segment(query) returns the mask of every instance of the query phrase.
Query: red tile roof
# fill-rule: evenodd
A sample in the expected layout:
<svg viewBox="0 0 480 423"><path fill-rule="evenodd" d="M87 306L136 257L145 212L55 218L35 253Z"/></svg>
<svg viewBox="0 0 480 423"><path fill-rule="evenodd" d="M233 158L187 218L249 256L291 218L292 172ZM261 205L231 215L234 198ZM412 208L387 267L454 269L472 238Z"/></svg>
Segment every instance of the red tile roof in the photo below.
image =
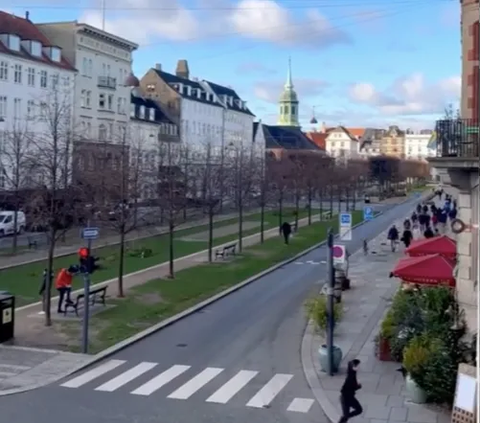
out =
<svg viewBox="0 0 480 423"><path fill-rule="evenodd" d="M328 133L316 132L307 132L306 135L309 139L315 143L320 149L325 150L326 148L326 139L328 135Z"/></svg>
<svg viewBox="0 0 480 423"><path fill-rule="evenodd" d="M22 18L0 11L0 33L5 34L18 35L22 41L23 40L39 41L45 48L53 45L44 34L28 19ZM40 62L55 67L75 71L74 66L62 56L61 62L55 62L49 59L47 55L43 53L41 57L32 56L22 45L19 52L12 51L0 41L0 51L1 53L23 58L29 60L36 62Z"/></svg>
<svg viewBox="0 0 480 423"><path fill-rule="evenodd" d="M346 128L350 134L357 138L361 138L363 136L365 132L365 128Z"/></svg>

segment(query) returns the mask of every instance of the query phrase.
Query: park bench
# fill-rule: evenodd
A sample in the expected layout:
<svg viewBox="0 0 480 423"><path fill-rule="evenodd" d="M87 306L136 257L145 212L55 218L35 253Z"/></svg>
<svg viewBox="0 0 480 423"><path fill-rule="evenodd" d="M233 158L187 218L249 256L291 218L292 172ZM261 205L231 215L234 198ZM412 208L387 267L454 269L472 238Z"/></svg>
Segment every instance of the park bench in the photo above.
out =
<svg viewBox="0 0 480 423"><path fill-rule="evenodd" d="M90 305L94 306L99 300L102 305L106 307L106 295L108 286L101 287L92 289L89 293L89 297L88 301L90 301ZM86 294L82 293L77 295L75 302L68 303L65 305L64 314L66 315L69 309L73 309L78 317L78 314L79 307L81 303L85 301L85 295Z"/></svg>
<svg viewBox="0 0 480 423"><path fill-rule="evenodd" d="M29 235L28 237L27 235L28 249L37 249L41 243L43 237L42 236L34 235Z"/></svg>
<svg viewBox="0 0 480 423"><path fill-rule="evenodd" d="M215 253L215 258L221 257L221 258L225 259L230 255L235 255L236 251L236 243L228 245L227 245L223 247L216 250Z"/></svg>

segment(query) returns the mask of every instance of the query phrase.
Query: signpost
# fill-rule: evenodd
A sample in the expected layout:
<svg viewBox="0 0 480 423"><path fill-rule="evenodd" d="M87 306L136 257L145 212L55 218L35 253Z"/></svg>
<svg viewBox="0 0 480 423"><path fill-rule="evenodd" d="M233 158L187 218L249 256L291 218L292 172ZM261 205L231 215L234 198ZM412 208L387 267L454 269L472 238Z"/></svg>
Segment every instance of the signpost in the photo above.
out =
<svg viewBox="0 0 480 423"><path fill-rule="evenodd" d="M349 213L341 213L339 216L339 230L340 240L345 241L351 241L352 239L352 215Z"/></svg>
<svg viewBox="0 0 480 423"><path fill-rule="evenodd" d="M334 361L333 357L334 341L334 293L335 279L334 256L334 251L335 247L333 243L334 239L333 229L329 229L328 233L327 244L327 293L328 297L327 308L328 312L327 333L326 346L327 344L328 372L332 377L334 373Z"/></svg>
<svg viewBox="0 0 480 423"><path fill-rule="evenodd" d="M364 221L369 221L373 220L373 211L372 207L368 206L365 206L363 212Z"/></svg>
<svg viewBox="0 0 480 423"><path fill-rule="evenodd" d="M89 336L88 332L89 326L89 306L90 284L91 284L89 271L85 269L83 273L84 287L84 310L83 325L82 348L82 352L86 355L88 352L88 342ZM82 238L87 241L87 246L89 254L91 254L92 241L99 237L99 229L95 227L87 227L82 229Z"/></svg>

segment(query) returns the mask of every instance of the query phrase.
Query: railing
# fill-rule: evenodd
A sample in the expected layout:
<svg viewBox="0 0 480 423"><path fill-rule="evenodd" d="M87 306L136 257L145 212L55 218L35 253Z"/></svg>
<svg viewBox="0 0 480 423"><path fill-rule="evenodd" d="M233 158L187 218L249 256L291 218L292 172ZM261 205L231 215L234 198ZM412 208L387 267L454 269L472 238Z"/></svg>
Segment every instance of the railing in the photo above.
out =
<svg viewBox="0 0 480 423"><path fill-rule="evenodd" d="M105 76L99 76L97 85L100 87L115 89L116 89L116 78Z"/></svg>
<svg viewBox="0 0 480 423"><path fill-rule="evenodd" d="M479 146L480 142L479 127L479 120L469 119L446 119L437 121L435 130L436 134L437 153L437 157L447 158L447 157L479 159Z"/></svg>

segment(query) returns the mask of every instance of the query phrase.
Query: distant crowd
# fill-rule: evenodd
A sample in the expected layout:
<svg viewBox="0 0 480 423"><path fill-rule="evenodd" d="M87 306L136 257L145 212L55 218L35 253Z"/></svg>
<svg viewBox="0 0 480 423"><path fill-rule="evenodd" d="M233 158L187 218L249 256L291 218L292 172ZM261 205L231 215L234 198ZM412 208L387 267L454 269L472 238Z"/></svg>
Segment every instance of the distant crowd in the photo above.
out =
<svg viewBox="0 0 480 423"><path fill-rule="evenodd" d="M392 251L394 251L399 240L404 243L405 247L408 248L413 240L423 237L430 238L445 233L446 226L448 222L457 218L457 205L456 200L452 199L451 195L444 193L443 189L438 189L435 194L441 202L444 196L445 196L443 205L438 207L433 203L429 204L425 203L418 204L410 217L403 222L403 232L401 238L398 230L394 224L388 232L388 238L391 243Z"/></svg>

